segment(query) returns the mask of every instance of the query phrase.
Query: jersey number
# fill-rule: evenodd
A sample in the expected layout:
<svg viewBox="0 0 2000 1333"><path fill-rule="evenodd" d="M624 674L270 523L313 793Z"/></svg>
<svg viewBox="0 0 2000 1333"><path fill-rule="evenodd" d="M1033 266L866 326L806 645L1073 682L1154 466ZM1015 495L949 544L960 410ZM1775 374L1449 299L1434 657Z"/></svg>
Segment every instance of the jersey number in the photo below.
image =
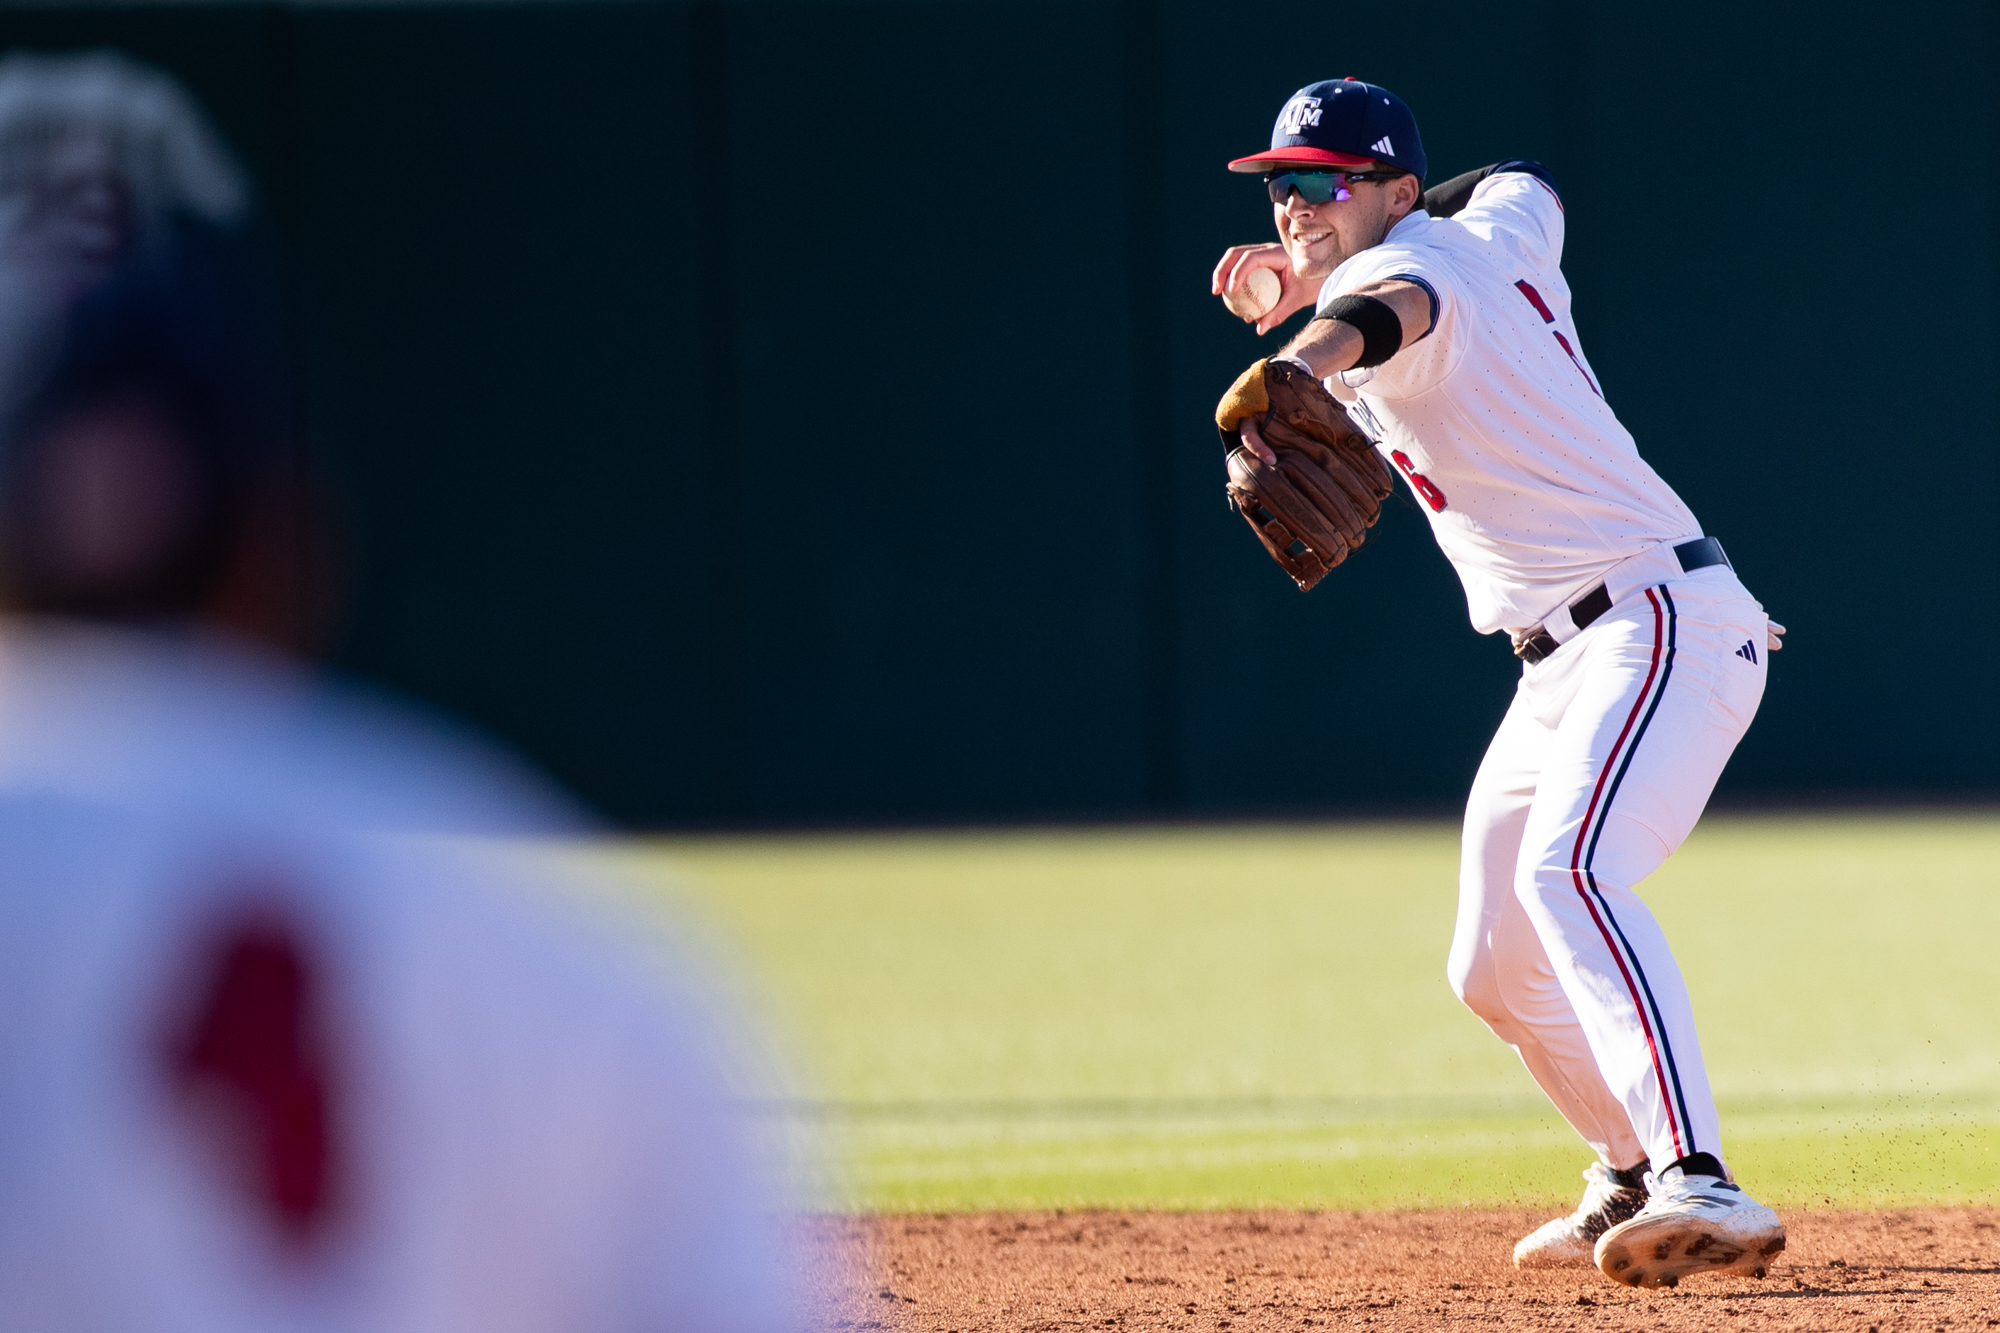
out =
<svg viewBox="0 0 2000 1333"><path fill-rule="evenodd" d="M1408 478L1412 487L1424 500L1434 512L1442 512L1447 506L1446 497L1438 487L1422 474L1416 471L1411 459L1402 451L1396 450L1391 453L1392 459Z"/></svg>
<svg viewBox="0 0 2000 1333"><path fill-rule="evenodd" d="M1518 280L1515 285L1534 307L1546 323L1553 325L1555 318L1538 291L1527 280ZM1569 342L1561 331L1552 329L1553 336L1583 377L1593 393L1602 398L1602 394L1594 383Z"/></svg>

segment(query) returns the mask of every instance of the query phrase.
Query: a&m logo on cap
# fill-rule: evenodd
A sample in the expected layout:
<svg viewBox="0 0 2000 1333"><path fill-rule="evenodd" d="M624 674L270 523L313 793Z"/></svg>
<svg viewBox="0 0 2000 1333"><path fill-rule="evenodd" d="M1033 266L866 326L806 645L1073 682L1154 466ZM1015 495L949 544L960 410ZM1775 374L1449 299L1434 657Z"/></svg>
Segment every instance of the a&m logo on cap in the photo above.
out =
<svg viewBox="0 0 2000 1333"><path fill-rule="evenodd" d="M1305 126L1319 126L1321 118L1321 98L1298 95L1286 104L1279 118L1279 127L1285 135L1298 135Z"/></svg>

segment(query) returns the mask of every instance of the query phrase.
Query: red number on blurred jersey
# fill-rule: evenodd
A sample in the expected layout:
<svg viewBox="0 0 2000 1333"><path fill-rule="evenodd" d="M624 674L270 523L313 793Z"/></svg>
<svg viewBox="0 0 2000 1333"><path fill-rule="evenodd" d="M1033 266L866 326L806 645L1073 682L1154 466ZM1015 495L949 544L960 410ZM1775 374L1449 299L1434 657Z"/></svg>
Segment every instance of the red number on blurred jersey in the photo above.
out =
<svg viewBox="0 0 2000 1333"><path fill-rule="evenodd" d="M1403 451L1397 450L1391 453L1392 459L1408 478L1412 487L1435 512L1442 512L1447 506L1446 497L1438 487L1422 474L1416 471L1410 458Z"/></svg>
<svg viewBox="0 0 2000 1333"><path fill-rule="evenodd" d="M304 940L282 914L252 907L220 933L213 945L190 1028L175 1034L167 1053L173 1078L190 1098L191 1109L216 1125L204 1134L236 1155L227 1165L229 1178L292 1245L305 1246L325 1231L338 1202L337 1171L342 1166L331 1104L329 1045L320 974Z"/></svg>

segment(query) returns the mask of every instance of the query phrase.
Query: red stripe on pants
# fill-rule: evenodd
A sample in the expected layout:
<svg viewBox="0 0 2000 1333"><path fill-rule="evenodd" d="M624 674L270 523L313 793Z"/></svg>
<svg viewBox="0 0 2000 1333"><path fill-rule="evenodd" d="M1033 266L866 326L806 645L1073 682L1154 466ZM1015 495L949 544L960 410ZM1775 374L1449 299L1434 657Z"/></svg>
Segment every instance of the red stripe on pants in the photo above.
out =
<svg viewBox="0 0 2000 1333"><path fill-rule="evenodd" d="M1580 827L1572 856L1571 873L1575 885L1615 962L1630 994L1646 1038L1649 1054L1658 1080L1677 1155L1687 1155L1674 1101L1642 994L1617 943L1598 910L1585 879L1588 868L1583 863L1583 852L1607 781L1634 726L1645 707L1659 671L1664 639L1664 620L1660 604L1650 588L1645 594L1654 611L1655 636L1648 676L1601 772Z"/></svg>

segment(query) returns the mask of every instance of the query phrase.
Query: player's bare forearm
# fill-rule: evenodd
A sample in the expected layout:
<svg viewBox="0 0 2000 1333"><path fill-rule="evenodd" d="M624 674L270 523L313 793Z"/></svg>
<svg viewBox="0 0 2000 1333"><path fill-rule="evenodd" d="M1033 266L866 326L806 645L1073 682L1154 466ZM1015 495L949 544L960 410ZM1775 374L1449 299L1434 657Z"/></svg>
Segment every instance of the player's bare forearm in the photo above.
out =
<svg viewBox="0 0 2000 1333"><path fill-rule="evenodd" d="M1288 343L1279 355L1297 358L1308 365L1321 379L1353 367L1363 354L1364 336L1352 325L1336 319L1314 319ZM1371 283L1351 295L1371 297L1388 305L1397 314L1403 330L1402 346L1408 346L1429 332L1431 313L1429 293L1414 283L1395 281Z"/></svg>

